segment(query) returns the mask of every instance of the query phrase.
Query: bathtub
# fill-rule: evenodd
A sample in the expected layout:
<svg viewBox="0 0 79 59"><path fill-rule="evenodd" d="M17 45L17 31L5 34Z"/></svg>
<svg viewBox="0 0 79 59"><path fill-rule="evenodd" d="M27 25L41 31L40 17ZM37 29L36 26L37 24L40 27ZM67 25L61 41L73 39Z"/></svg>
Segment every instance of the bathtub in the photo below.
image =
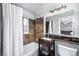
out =
<svg viewBox="0 0 79 59"><path fill-rule="evenodd" d="M34 42L31 43L26 45L24 45L23 50L24 57L25 56L38 56L38 44Z"/></svg>

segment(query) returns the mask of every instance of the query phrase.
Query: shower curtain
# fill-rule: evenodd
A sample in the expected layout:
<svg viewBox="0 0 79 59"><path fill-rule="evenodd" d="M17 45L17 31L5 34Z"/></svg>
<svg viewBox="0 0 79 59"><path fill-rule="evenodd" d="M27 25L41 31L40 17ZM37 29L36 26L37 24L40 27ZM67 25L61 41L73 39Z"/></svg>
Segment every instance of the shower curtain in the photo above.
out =
<svg viewBox="0 0 79 59"><path fill-rule="evenodd" d="M22 23L23 9L14 5L8 3L4 3L2 4L3 10L3 16L4 28L3 33L4 31L3 36L4 36L3 39L3 55L6 56L18 56L23 55L23 36Z"/></svg>
<svg viewBox="0 0 79 59"><path fill-rule="evenodd" d="M49 21L49 30L48 30L50 35L51 34L53 33L53 28L52 30L53 24L52 26L52 21Z"/></svg>

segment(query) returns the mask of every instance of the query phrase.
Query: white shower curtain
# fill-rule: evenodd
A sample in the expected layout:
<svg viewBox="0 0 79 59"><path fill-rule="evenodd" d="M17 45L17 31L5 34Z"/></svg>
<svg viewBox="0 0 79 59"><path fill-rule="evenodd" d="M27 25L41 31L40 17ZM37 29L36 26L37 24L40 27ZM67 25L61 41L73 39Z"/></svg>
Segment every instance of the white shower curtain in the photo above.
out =
<svg viewBox="0 0 79 59"><path fill-rule="evenodd" d="M52 21L49 21L49 34L52 34Z"/></svg>
<svg viewBox="0 0 79 59"><path fill-rule="evenodd" d="M2 5L3 9L3 18L4 26L4 30L2 31L4 31L3 35L4 33L3 44L3 55L8 56L18 56L23 55L23 36L22 23L23 9L19 7L17 7L14 5L6 3L5 3Z"/></svg>

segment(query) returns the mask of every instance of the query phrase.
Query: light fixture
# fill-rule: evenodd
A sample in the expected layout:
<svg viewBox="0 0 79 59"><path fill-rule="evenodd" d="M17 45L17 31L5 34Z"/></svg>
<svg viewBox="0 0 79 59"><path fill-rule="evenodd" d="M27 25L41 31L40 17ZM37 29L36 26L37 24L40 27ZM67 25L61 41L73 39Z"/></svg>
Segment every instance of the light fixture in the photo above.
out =
<svg viewBox="0 0 79 59"><path fill-rule="evenodd" d="M60 11L61 9L66 8L66 5L61 5L61 6L56 8L52 10L49 10L50 13L52 13L56 11Z"/></svg>

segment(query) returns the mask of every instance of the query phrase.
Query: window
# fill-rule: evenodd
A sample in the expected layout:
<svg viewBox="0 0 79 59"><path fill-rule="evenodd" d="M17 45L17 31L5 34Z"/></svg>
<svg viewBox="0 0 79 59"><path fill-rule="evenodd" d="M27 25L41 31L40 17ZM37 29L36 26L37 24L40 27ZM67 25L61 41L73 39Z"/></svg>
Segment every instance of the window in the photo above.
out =
<svg viewBox="0 0 79 59"><path fill-rule="evenodd" d="M29 19L25 17L23 19L23 24L24 34L28 34L29 32Z"/></svg>

